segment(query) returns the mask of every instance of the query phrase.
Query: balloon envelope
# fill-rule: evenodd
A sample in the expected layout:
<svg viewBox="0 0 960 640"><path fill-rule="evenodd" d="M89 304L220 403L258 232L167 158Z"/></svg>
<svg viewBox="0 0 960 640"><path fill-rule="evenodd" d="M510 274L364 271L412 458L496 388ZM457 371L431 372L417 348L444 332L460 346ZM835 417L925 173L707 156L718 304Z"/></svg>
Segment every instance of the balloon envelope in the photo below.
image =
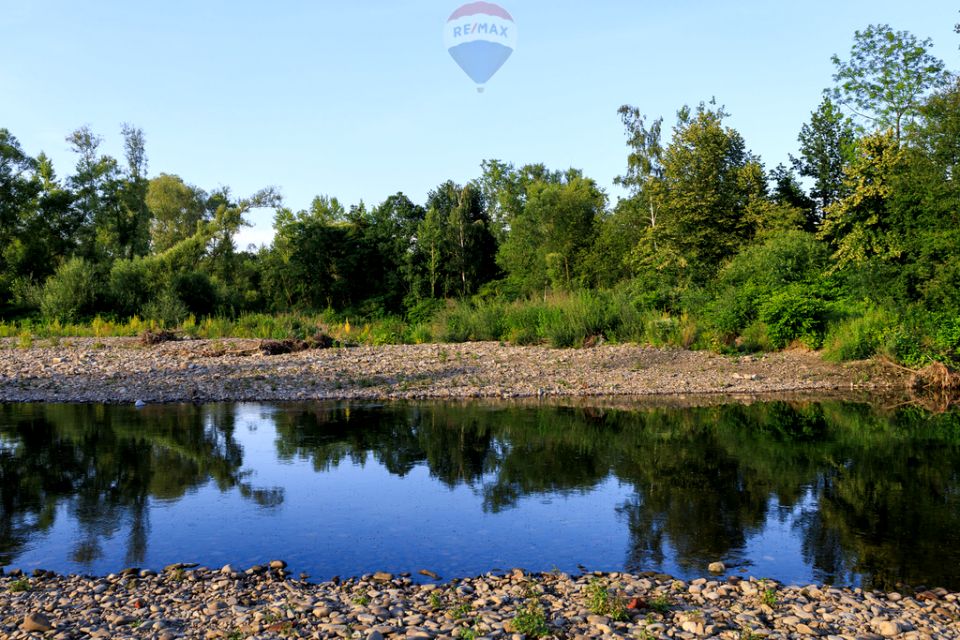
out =
<svg viewBox="0 0 960 640"><path fill-rule="evenodd" d="M460 7L450 16L445 27L444 37L449 53L465 73L476 83L481 85L487 82L503 65L511 55L515 47L517 36L516 25L508 12L497 5L486 2L473 2Z"/></svg>

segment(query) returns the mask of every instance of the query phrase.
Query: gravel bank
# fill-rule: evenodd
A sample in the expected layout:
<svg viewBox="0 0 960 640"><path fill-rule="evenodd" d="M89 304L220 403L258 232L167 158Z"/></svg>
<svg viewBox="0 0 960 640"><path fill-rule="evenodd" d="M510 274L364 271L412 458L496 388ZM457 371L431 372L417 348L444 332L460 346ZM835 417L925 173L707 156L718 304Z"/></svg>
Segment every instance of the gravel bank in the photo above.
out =
<svg viewBox="0 0 960 640"><path fill-rule="evenodd" d="M61 640L84 637L101 638L354 638L370 640L428 638L521 638L525 637L678 639L713 638L736 640L767 638L788 639L822 637L832 640L932 639L960 638L960 601L957 594L938 589L900 594L816 586L784 587L774 582L729 576L683 582L664 575L596 574L574 577L563 574L528 574L518 569L505 576L492 575L443 583L416 584L410 578L380 573L356 579L316 584L286 578L280 560L241 572L230 566L217 570L172 565L159 574L131 569L106 577L0 577L0 636L13 639L44 635Z"/></svg>
<svg viewBox="0 0 960 640"><path fill-rule="evenodd" d="M749 394L861 389L868 390L903 388L904 375L873 362L838 364L824 362L817 353L790 351L760 356L729 357L707 352L660 349L631 345L611 345L575 350L506 346L495 343L391 346L317 350L268 357L255 352L258 341L236 340L170 342L145 348L134 339L66 339L55 345L18 348L14 339L0 340L0 401L102 402L253 401L331 399L386 399L608 396L682 394Z"/></svg>

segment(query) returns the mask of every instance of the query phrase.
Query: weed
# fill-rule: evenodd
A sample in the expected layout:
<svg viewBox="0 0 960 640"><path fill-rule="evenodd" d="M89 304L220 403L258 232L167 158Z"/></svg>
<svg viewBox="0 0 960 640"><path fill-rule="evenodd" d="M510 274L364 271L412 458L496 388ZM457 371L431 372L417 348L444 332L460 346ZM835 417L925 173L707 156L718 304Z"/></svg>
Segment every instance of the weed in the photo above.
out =
<svg viewBox="0 0 960 640"><path fill-rule="evenodd" d="M517 610L516 614L512 621L512 626L515 632L531 637L536 638L543 637L549 634L549 630L546 624L545 614L541 604L536 600L531 599L526 601L525 605Z"/></svg>
<svg viewBox="0 0 960 640"><path fill-rule="evenodd" d="M461 619L466 617L470 612L470 607L468 603L462 600L459 604L451 609L450 612L454 619Z"/></svg>
<svg viewBox="0 0 960 640"><path fill-rule="evenodd" d="M22 331L18 336L17 346L22 349L30 349L33 345L33 338L31 333L27 331Z"/></svg>
<svg viewBox="0 0 960 640"><path fill-rule="evenodd" d="M649 601L648 605L650 609L664 615L670 610L672 603L669 597L665 594L659 594Z"/></svg>
<svg viewBox="0 0 960 640"><path fill-rule="evenodd" d="M606 585L598 578L593 578L587 586L588 608L595 614L608 616L614 620L622 620L626 619L626 607L622 597L616 594L611 594Z"/></svg>
<svg viewBox="0 0 960 640"><path fill-rule="evenodd" d="M442 607L443 601L441 595L436 591L431 591L429 597L429 605L432 610L436 610Z"/></svg>
<svg viewBox="0 0 960 640"><path fill-rule="evenodd" d="M174 570L171 575L171 579L176 582L182 582L185 578L185 573L184 569L180 568Z"/></svg>
<svg viewBox="0 0 960 640"><path fill-rule="evenodd" d="M13 581L9 584L8 589L11 593L18 593L30 591L31 587L29 579L25 578L20 578Z"/></svg>
<svg viewBox="0 0 960 640"><path fill-rule="evenodd" d="M370 597L364 593L360 595L353 598L353 602L358 605L362 606L366 606L370 601Z"/></svg>
<svg viewBox="0 0 960 640"><path fill-rule="evenodd" d="M763 604L772 608L776 606L779 601L776 590L772 588L768 588L762 591L761 597L761 601Z"/></svg>

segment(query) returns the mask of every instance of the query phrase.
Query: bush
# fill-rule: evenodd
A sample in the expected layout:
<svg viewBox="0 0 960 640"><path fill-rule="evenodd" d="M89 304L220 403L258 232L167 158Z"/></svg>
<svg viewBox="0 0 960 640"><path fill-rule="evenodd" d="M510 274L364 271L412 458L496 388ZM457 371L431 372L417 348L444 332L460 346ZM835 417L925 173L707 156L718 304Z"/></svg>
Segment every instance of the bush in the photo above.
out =
<svg viewBox="0 0 960 640"><path fill-rule="evenodd" d="M822 300L811 295L811 292L803 288L793 288L774 295L761 304L758 318L767 325L767 331L771 344L777 348L782 348L795 339L801 339L812 348L819 348L822 343L826 312L826 306Z"/></svg>
<svg viewBox="0 0 960 640"><path fill-rule="evenodd" d="M208 316L213 314L216 308L218 299L217 290L214 284L208 275L201 272L194 271L175 275L171 283L171 290L194 316Z"/></svg>
<svg viewBox="0 0 960 640"><path fill-rule="evenodd" d="M189 310L172 289L167 287L157 298L144 305L144 316L149 319L157 321L162 327L171 328L179 326L190 314Z"/></svg>
<svg viewBox="0 0 960 640"><path fill-rule="evenodd" d="M895 327L895 319L886 311L872 306L862 314L844 319L832 325L824 338L824 357L830 360L841 361L865 359L875 355L884 349L893 336Z"/></svg>
<svg viewBox="0 0 960 640"><path fill-rule="evenodd" d="M150 275L148 265L144 260L138 258L131 260L116 260L110 270L108 287L112 308L120 318L130 317L138 314L151 297L151 292L149 283Z"/></svg>
<svg viewBox="0 0 960 640"><path fill-rule="evenodd" d="M529 345L539 343L542 339L540 332L540 316L545 307L542 303L532 300L520 300L512 303L506 307L504 315L504 338L512 344L517 345Z"/></svg>
<svg viewBox="0 0 960 640"><path fill-rule="evenodd" d="M48 319L55 319L65 323L75 321L84 316L90 315L94 310L97 299L100 294L100 286L95 267L81 258L72 258L58 268L54 275L47 280L43 287L40 304L42 314Z"/></svg>

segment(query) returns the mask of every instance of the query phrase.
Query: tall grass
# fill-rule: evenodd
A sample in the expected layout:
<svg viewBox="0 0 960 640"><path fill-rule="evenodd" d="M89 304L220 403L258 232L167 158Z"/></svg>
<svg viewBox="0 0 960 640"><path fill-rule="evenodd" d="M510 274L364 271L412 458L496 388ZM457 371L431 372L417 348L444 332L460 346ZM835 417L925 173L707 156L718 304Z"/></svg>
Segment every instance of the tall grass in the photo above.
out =
<svg viewBox="0 0 960 640"><path fill-rule="evenodd" d="M641 311L625 292L595 290L569 293L555 293L548 296L510 302L495 301L478 304L468 301L451 303L434 317L432 325L434 335L440 342L461 342L479 340L497 340L519 345L544 344L558 348L577 347L601 341L649 343L658 346L693 347L702 333L696 321L686 314L674 317L663 312Z"/></svg>

